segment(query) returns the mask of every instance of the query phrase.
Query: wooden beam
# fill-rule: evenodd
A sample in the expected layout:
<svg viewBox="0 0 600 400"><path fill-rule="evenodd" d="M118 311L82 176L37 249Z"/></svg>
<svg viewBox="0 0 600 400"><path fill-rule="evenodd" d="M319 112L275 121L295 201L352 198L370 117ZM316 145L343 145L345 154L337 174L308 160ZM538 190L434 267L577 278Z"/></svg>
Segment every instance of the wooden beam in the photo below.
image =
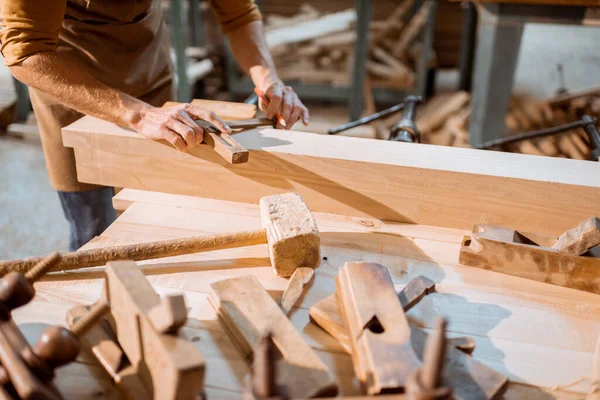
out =
<svg viewBox="0 0 600 400"><path fill-rule="evenodd" d="M557 235L574 226L600 209L600 176L597 172L597 164L592 162L469 149L412 144L269 129L257 129L236 134L235 138L252 153L249 161L242 165L229 165L209 148L200 146L182 154L169 146L147 140L133 132L91 117L85 117L63 129L64 144L75 149L79 181L83 182L158 191L250 203L255 203L262 196L295 191L302 195L311 210L341 214L372 217L391 221L467 229L478 223L487 223L543 233Z"/></svg>
<svg viewBox="0 0 600 400"><path fill-rule="evenodd" d="M278 384L287 386L289 398L306 398L318 396L334 396L337 392L337 387L325 365L297 331L276 303L254 276L242 276L240 277L221 280L211 284L211 291L209 301L217 313L224 327L247 361L256 349L263 334L268 331L273 335L273 339L282 357L276 364Z"/></svg>

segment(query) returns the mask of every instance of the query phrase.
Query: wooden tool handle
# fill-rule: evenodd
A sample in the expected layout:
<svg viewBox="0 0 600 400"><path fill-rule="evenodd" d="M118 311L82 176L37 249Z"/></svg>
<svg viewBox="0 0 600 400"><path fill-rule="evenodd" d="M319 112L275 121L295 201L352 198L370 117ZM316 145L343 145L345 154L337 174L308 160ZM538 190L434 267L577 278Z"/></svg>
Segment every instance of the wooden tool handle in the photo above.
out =
<svg viewBox="0 0 600 400"><path fill-rule="evenodd" d="M103 265L110 261L123 260L137 261L209 251L254 245L267 243L267 237L264 229L253 231L247 231L234 233L211 235L127 245L121 246L94 249L62 254L60 262L53 267L51 271L62 271ZM0 261L0 274L4 275L13 271L24 273L28 271L44 258L35 257L21 260Z"/></svg>

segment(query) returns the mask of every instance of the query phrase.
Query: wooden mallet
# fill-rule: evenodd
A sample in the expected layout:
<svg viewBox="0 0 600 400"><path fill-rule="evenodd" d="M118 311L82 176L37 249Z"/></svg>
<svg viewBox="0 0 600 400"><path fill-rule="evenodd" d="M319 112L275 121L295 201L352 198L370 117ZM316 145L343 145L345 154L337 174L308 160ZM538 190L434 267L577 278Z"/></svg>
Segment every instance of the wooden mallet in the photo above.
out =
<svg viewBox="0 0 600 400"><path fill-rule="evenodd" d="M264 197L260 201L260 209L263 229L233 233L202 236L87 250L61 254L61 258L51 271L70 270L103 265L110 261L123 260L136 261L261 244L268 244L271 263L277 275L285 277L291 276L298 266L316 268L320 263L320 238L315 219L300 195L295 192ZM0 275L15 271L24 273L29 270L42 259L38 257L21 260L0 261Z"/></svg>

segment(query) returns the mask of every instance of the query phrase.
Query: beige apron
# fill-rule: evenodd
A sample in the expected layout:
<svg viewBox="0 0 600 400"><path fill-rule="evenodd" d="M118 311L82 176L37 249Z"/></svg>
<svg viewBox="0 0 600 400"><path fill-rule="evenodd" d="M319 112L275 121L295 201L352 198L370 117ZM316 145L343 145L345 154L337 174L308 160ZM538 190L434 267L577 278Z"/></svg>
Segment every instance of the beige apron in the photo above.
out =
<svg viewBox="0 0 600 400"><path fill-rule="evenodd" d="M85 67L96 78L106 84L156 106L173 99L172 70L169 39L159 0L69 0L60 36L58 52L74 60ZM77 179L73 150L62 145L61 128L82 117L80 113L66 107L40 91L30 88L31 101L38 121L50 181L56 190L69 192L92 190L99 186L79 183Z"/></svg>

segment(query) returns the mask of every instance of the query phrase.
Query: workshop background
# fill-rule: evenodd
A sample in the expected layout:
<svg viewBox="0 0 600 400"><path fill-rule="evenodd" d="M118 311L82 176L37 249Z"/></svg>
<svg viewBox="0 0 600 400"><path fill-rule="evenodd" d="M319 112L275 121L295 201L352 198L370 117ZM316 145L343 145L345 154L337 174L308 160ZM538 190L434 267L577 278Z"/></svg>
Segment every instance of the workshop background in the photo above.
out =
<svg viewBox="0 0 600 400"><path fill-rule="evenodd" d="M470 147L474 143L468 132L477 129L480 136L487 133L485 126L471 126L474 101L471 97L479 95L502 102L498 86L505 89L506 75L496 79L487 57L476 58L477 51L510 50L493 54L496 68L510 70L510 58L518 51L513 87L507 113L492 104L481 105L484 114L493 111L504 123L492 127L497 131L513 134L557 125L578 119L584 112L596 116L600 111L599 91L590 90L590 95L566 101L555 101L559 95L594 88L600 80L600 53L597 46L600 30L594 27L594 15L573 13L573 18L544 14L543 23L529 23L524 27L520 48L498 36L485 42L488 48L478 49L477 29L489 27L488 18L496 18L498 10L491 7L483 21L472 3L425 0L378 0L284 1L264 0L258 2L265 18L265 28L279 73L286 83L294 87L310 109L311 121L308 127L297 124L295 129L326 134L329 129L357 118L374 113L400 102L407 93L421 94L428 99L416 112L423 142L440 145ZM0 182L0 258L15 258L67 249L68 230L56 193L49 184L34 116L31 112L26 88L14 82L8 70L3 64L0 68L0 159L2 167ZM243 101L251 95L252 85L233 63L208 2L173 1L163 3L172 36L174 61L178 78L178 100L185 101L195 98ZM495 149L540 155L584 159L589 155L589 144L584 133L578 129L564 135L527 141ZM400 113L338 134L387 140L392 125L400 119ZM483 81L473 80L478 69L491 69ZM553 24L553 17L566 24ZM369 42L363 34L368 28ZM35 210L37 218L29 218Z"/></svg>

